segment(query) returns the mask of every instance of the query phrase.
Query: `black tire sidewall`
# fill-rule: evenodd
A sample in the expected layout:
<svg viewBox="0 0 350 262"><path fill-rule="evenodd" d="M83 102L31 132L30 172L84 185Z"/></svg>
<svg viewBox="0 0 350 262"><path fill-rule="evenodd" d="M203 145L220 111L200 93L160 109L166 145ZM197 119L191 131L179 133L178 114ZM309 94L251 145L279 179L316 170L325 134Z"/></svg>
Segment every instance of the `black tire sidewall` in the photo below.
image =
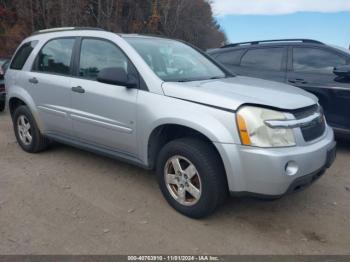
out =
<svg viewBox="0 0 350 262"><path fill-rule="evenodd" d="M157 163L157 170L156 168L158 182L161 190L168 203L175 209L185 215L194 218L201 218L210 215L216 208L220 202L220 198L219 193L213 184L217 182L218 176L222 175L220 167L213 166L214 162L200 153L199 148L196 148L196 144L202 143L194 140L192 144L190 138L186 141L174 141L167 144L161 151ZM164 168L167 161L175 155L183 156L184 157L191 161L198 171L201 181L202 190L200 199L194 206L188 206L182 205L173 198L168 190L164 176ZM208 145L205 149L209 150L211 149ZM217 152L211 152L214 154Z"/></svg>

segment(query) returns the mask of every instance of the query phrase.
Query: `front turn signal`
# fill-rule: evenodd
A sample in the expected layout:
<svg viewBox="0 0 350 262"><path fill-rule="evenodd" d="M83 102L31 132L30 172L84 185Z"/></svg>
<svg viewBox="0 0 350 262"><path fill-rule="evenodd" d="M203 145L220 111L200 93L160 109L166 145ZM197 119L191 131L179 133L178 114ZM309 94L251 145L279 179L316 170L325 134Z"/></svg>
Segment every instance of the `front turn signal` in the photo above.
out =
<svg viewBox="0 0 350 262"><path fill-rule="evenodd" d="M246 123L243 117L239 114L237 114L237 120L238 128L240 135L241 141L243 145L251 145L251 142L247 127Z"/></svg>

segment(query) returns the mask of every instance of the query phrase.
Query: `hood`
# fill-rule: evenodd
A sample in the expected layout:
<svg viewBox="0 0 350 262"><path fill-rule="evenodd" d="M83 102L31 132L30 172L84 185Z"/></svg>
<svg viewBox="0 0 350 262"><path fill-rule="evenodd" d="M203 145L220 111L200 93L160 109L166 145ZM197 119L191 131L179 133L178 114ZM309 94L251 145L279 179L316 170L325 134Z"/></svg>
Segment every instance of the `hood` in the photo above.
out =
<svg viewBox="0 0 350 262"><path fill-rule="evenodd" d="M191 101L236 111L242 104L256 104L288 110L293 110L313 105L318 101L315 96L303 90L286 84L248 77L236 76L236 77L221 79L179 83L169 82L164 82L162 86L166 96L168 96Z"/></svg>

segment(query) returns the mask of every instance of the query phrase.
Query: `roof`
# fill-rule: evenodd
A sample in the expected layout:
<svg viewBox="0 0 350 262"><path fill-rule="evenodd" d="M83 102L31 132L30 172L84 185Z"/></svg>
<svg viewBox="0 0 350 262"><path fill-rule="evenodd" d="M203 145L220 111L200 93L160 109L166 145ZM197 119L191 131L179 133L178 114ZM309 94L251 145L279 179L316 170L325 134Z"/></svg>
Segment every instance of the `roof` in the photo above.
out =
<svg viewBox="0 0 350 262"><path fill-rule="evenodd" d="M75 31L84 31L88 30L95 31L102 31L109 32L101 28L89 27L57 27L59 28L55 28L45 29L33 32L32 35L33 36L50 33L60 32ZM129 34L121 33L115 33L117 34L121 37L125 37L142 38L154 38L171 39L167 37L162 35L142 34L137 34L133 33Z"/></svg>
<svg viewBox="0 0 350 262"><path fill-rule="evenodd" d="M222 46L221 48L226 48L242 46L251 45L269 44L276 43L308 43L324 45L325 44L321 42L316 40L310 39L275 39L271 40L267 40L253 41L246 42L234 43Z"/></svg>
<svg viewBox="0 0 350 262"><path fill-rule="evenodd" d="M59 27L57 28L44 29L42 30L36 31L31 35L38 35L48 33L58 32L71 31L87 30L104 31L106 31L105 30L101 28L89 27Z"/></svg>
<svg viewBox="0 0 350 262"><path fill-rule="evenodd" d="M121 33L123 34L117 34L122 37L137 38L146 38L155 39L153 38L168 39L175 40L177 39L173 39L163 35L147 34L134 34L136 33L131 34L127 34Z"/></svg>

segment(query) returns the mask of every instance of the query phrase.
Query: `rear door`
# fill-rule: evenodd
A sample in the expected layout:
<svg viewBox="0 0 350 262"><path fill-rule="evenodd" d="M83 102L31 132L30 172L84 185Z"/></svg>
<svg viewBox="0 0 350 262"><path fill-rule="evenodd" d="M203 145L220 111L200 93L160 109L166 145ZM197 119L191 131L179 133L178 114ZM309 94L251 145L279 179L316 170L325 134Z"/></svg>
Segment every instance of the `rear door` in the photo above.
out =
<svg viewBox="0 0 350 262"><path fill-rule="evenodd" d="M29 41L24 43L19 47L14 56L8 71L6 75L6 82L7 88L8 88L14 85L18 84L23 87L26 87L28 82L27 81L27 76L23 77L20 76L24 75L27 70L26 71L22 71L29 57L32 53L38 42L37 40L33 41ZM22 72L21 75L17 73Z"/></svg>
<svg viewBox="0 0 350 262"><path fill-rule="evenodd" d="M249 48L243 55L240 60L239 66L235 68L237 74L247 76L259 78L281 82L285 82L286 74L287 48L282 46L280 47L269 47L253 48Z"/></svg>
<svg viewBox="0 0 350 262"><path fill-rule="evenodd" d="M52 39L45 43L35 59L32 69L25 77L26 85L38 109L39 114L45 128L44 132L56 135L65 136L71 136L72 132L72 122L69 116L71 108L71 84L70 80L72 71L72 65L73 49L76 41L76 37L65 37L61 38Z"/></svg>
<svg viewBox="0 0 350 262"><path fill-rule="evenodd" d="M76 76L72 81L72 102L73 108L72 113L73 127L75 135L81 140L86 143L134 156L137 152L136 131L136 106L138 89L129 89L123 86L102 83L97 81L97 75L103 68L118 67L124 68L128 73L138 77L138 73L128 58L116 44L106 39L94 38L82 38L76 64Z"/></svg>
<svg viewBox="0 0 350 262"><path fill-rule="evenodd" d="M349 58L342 54L327 48L316 46L300 47L296 47L290 48L289 68L287 78L287 83L299 87L316 95L319 99L320 103L324 108L326 117L329 123L334 127L342 129L350 129L350 80L336 76L333 72L334 66L344 65L349 63Z"/></svg>

